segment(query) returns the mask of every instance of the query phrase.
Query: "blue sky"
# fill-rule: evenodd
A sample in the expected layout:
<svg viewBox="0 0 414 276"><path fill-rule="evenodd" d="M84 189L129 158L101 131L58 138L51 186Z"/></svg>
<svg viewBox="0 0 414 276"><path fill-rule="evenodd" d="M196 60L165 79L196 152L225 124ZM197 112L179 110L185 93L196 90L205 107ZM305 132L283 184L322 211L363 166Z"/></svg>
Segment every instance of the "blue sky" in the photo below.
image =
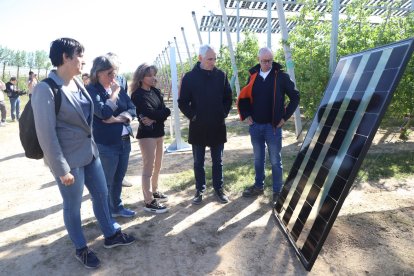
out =
<svg viewBox="0 0 414 276"><path fill-rule="evenodd" d="M152 63L166 46L168 41L174 42L173 37L177 37L182 58L185 57L185 46L180 27L184 27L191 52L199 47L197 35L191 12L195 10L199 24L203 15L208 15L210 10L221 15L220 0L160 0L156 1L138 0L119 0L115 1L103 0L0 0L0 45L16 50L34 51L39 50L49 51L50 42L59 37L71 37L77 39L85 46L86 68L90 68L93 58L110 51L118 54L122 63L120 72L130 72L143 62ZM208 40L208 33L201 33L205 44ZM212 46L218 47L219 42L217 38Z"/></svg>

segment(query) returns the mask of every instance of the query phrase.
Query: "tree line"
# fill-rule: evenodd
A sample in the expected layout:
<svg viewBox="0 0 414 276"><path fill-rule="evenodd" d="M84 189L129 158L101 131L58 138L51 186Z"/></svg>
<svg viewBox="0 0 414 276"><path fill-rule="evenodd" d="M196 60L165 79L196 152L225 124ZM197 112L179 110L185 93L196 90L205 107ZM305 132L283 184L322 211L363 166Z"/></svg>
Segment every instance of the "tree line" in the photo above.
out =
<svg viewBox="0 0 414 276"><path fill-rule="evenodd" d="M20 86L24 86L25 81L20 81L20 68L29 68L30 71L34 71L39 77L41 70L45 70L45 74L46 76L48 71L53 67L49 59L47 51L40 51L40 50L33 52L27 52L23 50L14 50L4 46L0 45L0 64L2 64L2 73L1 77L3 81L8 81L6 78L6 66L12 66L17 67L16 76L19 81Z"/></svg>

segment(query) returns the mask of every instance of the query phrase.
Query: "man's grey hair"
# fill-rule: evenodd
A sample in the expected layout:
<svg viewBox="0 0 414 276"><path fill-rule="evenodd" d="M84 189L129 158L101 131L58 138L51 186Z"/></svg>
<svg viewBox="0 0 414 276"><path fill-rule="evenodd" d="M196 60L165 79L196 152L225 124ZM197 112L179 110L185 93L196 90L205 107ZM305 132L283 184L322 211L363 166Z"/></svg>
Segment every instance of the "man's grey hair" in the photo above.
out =
<svg viewBox="0 0 414 276"><path fill-rule="evenodd" d="M210 50L213 50L215 53L215 49L212 46L208 44L203 44L205 45L200 46L199 50L199 54L201 57L205 57L206 53Z"/></svg>
<svg viewBox="0 0 414 276"><path fill-rule="evenodd" d="M111 57L107 56L109 55L103 55L105 56L100 56L96 57L93 61L93 65L90 72L90 82L94 84L98 82L98 73L102 71L107 71L105 70L114 69L116 72L118 69L118 65L116 61Z"/></svg>
<svg viewBox="0 0 414 276"><path fill-rule="evenodd" d="M273 52L270 48L266 47L262 47L264 48L260 48L258 52L258 57L262 56L261 55L269 53L272 54L273 57Z"/></svg>

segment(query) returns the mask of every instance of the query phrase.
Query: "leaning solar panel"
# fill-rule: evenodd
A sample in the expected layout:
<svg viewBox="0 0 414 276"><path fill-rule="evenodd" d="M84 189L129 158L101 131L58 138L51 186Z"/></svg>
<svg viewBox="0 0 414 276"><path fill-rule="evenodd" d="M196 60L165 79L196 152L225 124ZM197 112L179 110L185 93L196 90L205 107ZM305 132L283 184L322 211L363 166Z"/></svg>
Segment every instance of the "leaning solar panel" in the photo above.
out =
<svg viewBox="0 0 414 276"><path fill-rule="evenodd" d="M284 185L281 195L275 205L275 215L306 269L310 271L347 195L373 139L382 118L390 102L395 89L413 52L413 38L402 41L350 55L341 58L329 83L314 119Z"/></svg>

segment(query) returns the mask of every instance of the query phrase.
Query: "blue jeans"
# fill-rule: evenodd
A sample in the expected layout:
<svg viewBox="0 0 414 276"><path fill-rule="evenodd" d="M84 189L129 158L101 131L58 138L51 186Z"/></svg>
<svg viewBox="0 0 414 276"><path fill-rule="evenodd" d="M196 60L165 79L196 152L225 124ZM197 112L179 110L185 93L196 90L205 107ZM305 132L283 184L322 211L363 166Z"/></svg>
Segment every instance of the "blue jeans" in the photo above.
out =
<svg viewBox="0 0 414 276"><path fill-rule="evenodd" d="M283 169L281 156L282 140L282 129L278 128L274 129L271 124L263 124L253 123L249 128L249 132L251 137L251 141L253 148L255 172L255 186L263 190L265 177L265 164L266 160L265 155L266 154L265 149L267 145L272 170L273 192L280 192L283 184L282 181L283 173Z"/></svg>
<svg viewBox="0 0 414 276"><path fill-rule="evenodd" d="M196 183L196 190L200 192L204 192L206 188L205 167L204 169L205 156L205 152L206 146L196 145L192 145L192 149L194 161L194 172ZM210 147L211 158L212 160L212 175L213 187L216 191L223 188L223 164L222 160L224 147L224 143L219 145L213 146Z"/></svg>
<svg viewBox="0 0 414 276"><path fill-rule="evenodd" d="M108 189L108 201L111 214L120 212L124 208L122 202L121 198L122 188L122 183L124 178L127 171L129 161L129 157L131 149L131 144L129 138L116 145L109 145L97 144L105 176Z"/></svg>
<svg viewBox="0 0 414 276"><path fill-rule="evenodd" d="M88 245L87 244L81 226L81 218L80 211L84 186L85 184L91 196L93 205L93 210L102 232L106 238L114 235L116 231L113 224L113 221L109 212L107 200L107 190L105 178L100 159L94 159L86 166L72 169L70 173L74 176L75 180L74 184L67 186L63 185L59 177L55 178L58 184L59 189L63 199L63 208L64 222L70 238L78 250Z"/></svg>
<svg viewBox="0 0 414 276"><path fill-rule="evenodd" d="M15 120L17 118L18 121L20 117L20 97L16 97L18 98L8 98L10 99L11 109L11 116L12 120Z"/></svg>

